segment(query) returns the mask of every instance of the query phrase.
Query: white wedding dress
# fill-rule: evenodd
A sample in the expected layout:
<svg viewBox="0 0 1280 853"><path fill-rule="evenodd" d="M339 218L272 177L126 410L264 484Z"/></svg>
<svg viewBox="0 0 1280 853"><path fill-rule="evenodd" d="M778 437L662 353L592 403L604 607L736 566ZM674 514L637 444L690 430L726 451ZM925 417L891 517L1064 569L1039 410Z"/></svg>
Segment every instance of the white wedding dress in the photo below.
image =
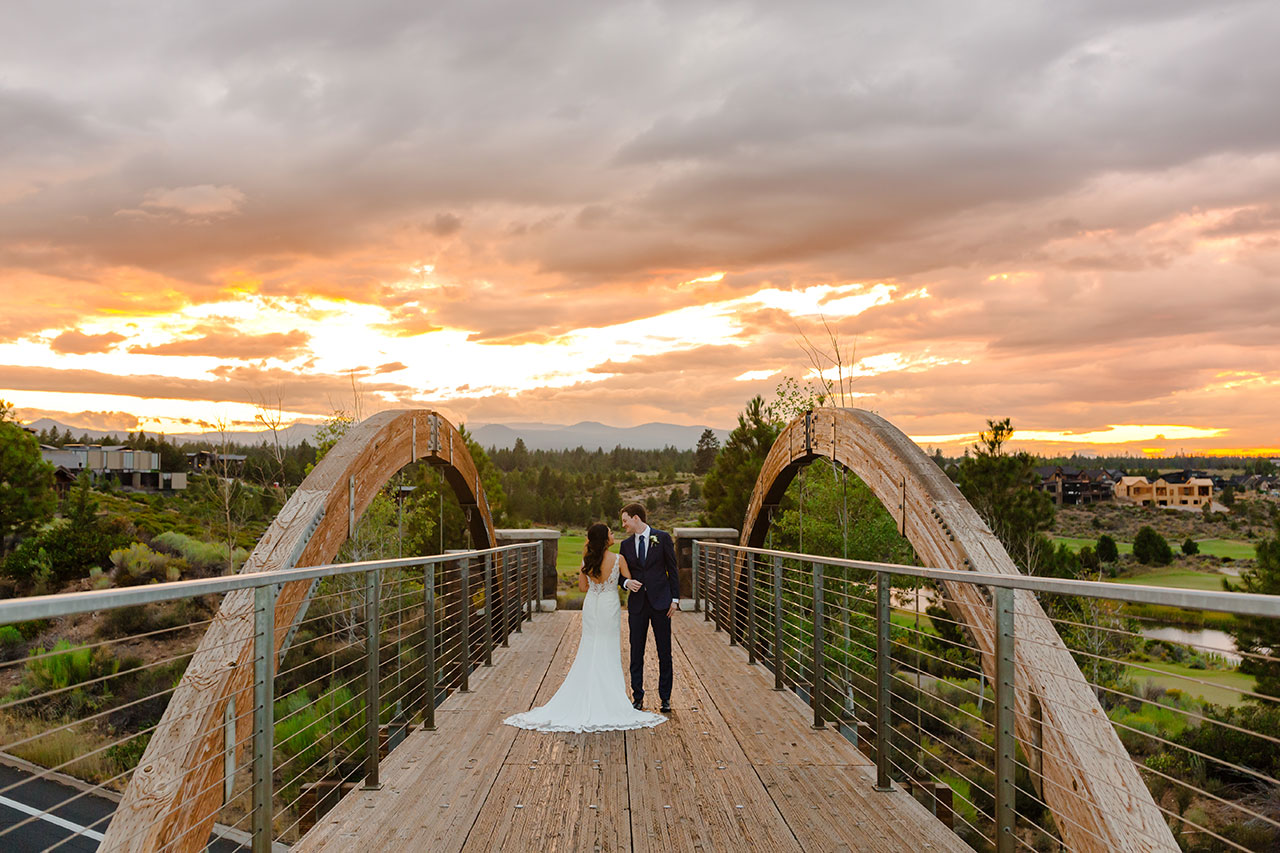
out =
<svg viewBox="0 0 1280 853"><path fill-rule="evenodd" d="M620 621L621 609L618 592L619 557L614 554L614 562L608 578L599 584L591 580L582 608L582 632L575 658L565 679L549 702L539 707L505 718L504 723L521 728L547 732L588 732L626 730L656 726L667 720L663 715L635 710L626 694L621 657Z"/></svg>

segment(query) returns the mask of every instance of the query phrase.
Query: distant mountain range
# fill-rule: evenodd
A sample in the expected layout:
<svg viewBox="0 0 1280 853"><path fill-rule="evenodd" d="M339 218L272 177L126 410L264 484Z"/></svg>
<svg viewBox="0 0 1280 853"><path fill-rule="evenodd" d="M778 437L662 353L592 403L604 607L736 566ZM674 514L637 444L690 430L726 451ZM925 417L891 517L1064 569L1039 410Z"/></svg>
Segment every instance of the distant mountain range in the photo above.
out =
<svg viewBox="0 0 1280 853"><path fill-rule="evenodd" d="M617 446L636 449L659 449L669 446L685 449L694 449L705 427L676 425L656 422L630 427L615 427L596 422L586 421L571 425L560 425L533 422L467 425L473 436L484 448L511 448L519 437L530 450L565 450L580 447L590 450L601 448L609 450ZM126 432L80 429L45 417L27 425L37 430L47 430L56 426L61 433L69 429L78 438L84 434L95 441L111 434L123 438ZM313 439L318 426L313 424L297 424L281 430L281 441L290 445ZM227 433L227 441L242 444L256 444L268 439L266 433L240 431ZM221 436L215 433L177 433L165 435L169 441L221 441ZM712 429L722 444L729 435L729 430Z"/></svg>
<svg viewBox="0 0 1280 853"><path fill-rule="evenodd" d="M530 450L564 450L582 447L588 450L604 449L609 450L617 446L636 449L659 449L669 446L693 450L706 426L684 426L654 422L626 428L610 426L596 422L584 421L570 426L535 423L478 425L471 429L473 436L484 447L511 448L520 437ZM722 444L729 435L729 430L712 429Z"/></svg>

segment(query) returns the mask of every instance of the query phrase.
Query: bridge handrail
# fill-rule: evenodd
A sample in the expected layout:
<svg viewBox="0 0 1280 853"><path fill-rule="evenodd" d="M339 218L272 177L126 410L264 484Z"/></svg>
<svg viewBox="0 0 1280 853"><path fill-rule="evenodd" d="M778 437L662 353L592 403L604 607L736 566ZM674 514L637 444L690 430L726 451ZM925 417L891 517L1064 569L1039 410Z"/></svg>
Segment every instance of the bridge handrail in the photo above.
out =
<svg viewBox="0 0 1280 853"><path fill-rule="evenodd" d="M164 603L196 596L227 593L236 590L344 575L366 573L374 570L418 567L456 562L461 559L473 558L534 547L528 542L485 549L436 555L329 564L267 572L257 572L207 579L189 579L116 589L93 590L0 600L0 626L25 621L58 617L153 603Z"/></svg>
<svg viewBox="0 0 1280 853"><path fill-rule="evenodd" d="M492 664L493 653L541 609L542 541L439 554L369 560L0 600L0 625L37 626L42 637L83 637L85 627L168 603L181 620L175 624L120 620L107 632L45 650L49 640L26 639L27 657L0 656L0 674L18 687L0 691L0 764L20 771L19 781L0 783L0 798L24 798L32 780L51 781L71 794L58 802L17 803L26 815L0 829L0 849L32 840L16 833L34 834L43 846L52 825L103 843L103 850L127 849L150 824L132 825L119 842L110 842L107 815L84 827L66 822L59 811L88 796L106 796L131 778L140 760L132 750L157 727L139 721L141 713L159 714L191 674L187 666L195 651L183 647L192 630L206 631L213 620L200 618L182 603L221 596L224 605L240 597L234 611L253 625L251 656L237 662L230 643L217 645L226 666L248 668L252 679L245 691L231 691L212 700L226 708L217 750L202 761L216 765L225 794L214 833L248 838L255 853L302 834L352 780L376 788L385 754L415 726L434 730L437 702L454 691L467 693L472 671ZM309 585L303 604L289 622L277 620L275 602L289 584ZM135 654L138 642L161 643L147 660L124 665L116 650ZM88 614L102 615L100 622L50 623L46 620ZM46 675L77 666L89 672L58 681ZM187 808L195 796L180 797L178 807ZM3 652L19 633L10 628ZM321 580L356 579L324 587ZM299 746L310 739L322 752ZM360 716L359 734L348 730ZM314 721L302 723L314 705Z"/></svg>
<svg viewBox="0 0 1280 853"><path fill-rule="evenodd" d="M706 540L697 540L698 547L712 547L728 551L809 562L820 562L827 565L941 581L951 581L1005 588L1118 601L1127 603L1150 604L1227 613L1238 615L1280 618L1280 596L1237 592L1181 589L1133 584L1124 584L922 567L820 556L769 549L754 548Z"/></svg>
<svg viewBox="0 0 1280 853"><path fill-rule="evenodd" d="M791 689L812 708L814 728L834 727L875 762L874 791L908 787L974 847L1010 853L1018 846L1041 850L1038 843L1062 844L1065 823L1093 849L1169 850L1162 840L1169 832L1204 838L1231 850L1273 849L1280 840L1280 815L1259 792L1280 790L1278 700L1243 680L1215 679L1212 671L1243 666L1246 673L1275 673L1280 666L1280 650L1246 644L1223 655L1208 638L1149 631L1195 610L1227 614L1248 629L1280 617L1280 596L1156 587L884 563L698 540L692 546L693 609L747 652L746 662L771 669L775 690ZM1152 815L1103 827L1088 816L1123 808L1134 792L1105 770L1133 766L1152 795ZM894 603L894 575L938 583L935 591L917 591ZM1047 810L1054 792L1062 809L1050 826L1024 808ZM1099 719L1107 730L1108 742L1096 737ZM1077 790L1072 779L1091 781ZM976 586L983 595L962 594Z"/></svg>

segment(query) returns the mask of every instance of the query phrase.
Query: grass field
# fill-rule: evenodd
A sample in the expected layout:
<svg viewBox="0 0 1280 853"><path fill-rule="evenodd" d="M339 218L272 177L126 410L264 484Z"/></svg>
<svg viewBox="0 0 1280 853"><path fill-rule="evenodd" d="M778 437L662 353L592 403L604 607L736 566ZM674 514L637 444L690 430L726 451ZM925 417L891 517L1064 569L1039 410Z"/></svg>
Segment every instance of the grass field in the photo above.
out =
<svg viewBox="0 0 1280 853"><path fill-rule="evenodd" d="M1246 541L1221 539L1197 539L1200 554L1229 559L1254 559L1256 553L1255 544ZM1077 552L1084 546L1096 547L1097 540L1077 537L1051 537L1053 542L1066 544L1072 551ZM1132 544L1126 542L1116 542L1120 554L1132 554ZM1170 544L1176 553L1180 553L1180 542L1170 540Z"/></svg>
<svg viewBox="0 0 1280 853"><path fill-rule="evenodd" d="M1220 574L1186 569L1168 568L1161 568L1139 575L1113 579L1113 583L1145 585L1171 588L1216 591L1222 591L1222 581L1225 576Z"/></svg>
<svg viewBox="0 0 1280 853"><path fill-rule="evenodd" d="M1226 671L1194 669L1180 664L1158 662L1143 662L1142 667L1161 671L1159 674L1132 667L1126 669L1127 675L1140 684L1150 681L1167 689L1176 688L1187 694L1200 696L1207 701L1222 705L1239 705L1245 698L1237 691L1254 689L1256 683L1254 677L1231 670ZM1196 681L1208 682L1203 685Z"/></svg>
<svg viewBox="0 0 1280 853"><path fill-rule="evenodd" d="M1205 539L1196 541L1202 554L1231 559L1256 559L1256 544L1245 541L1220 539Z"/></svg>
<svg viewBox="0 0 1280 853"><path fill-rule="evenodd" d="M583 550L585 543L585 536L579 535L562 535L558 541L557 564L557 571L561 578L571 583L576 584L578 570L581 563Z"/></svg>

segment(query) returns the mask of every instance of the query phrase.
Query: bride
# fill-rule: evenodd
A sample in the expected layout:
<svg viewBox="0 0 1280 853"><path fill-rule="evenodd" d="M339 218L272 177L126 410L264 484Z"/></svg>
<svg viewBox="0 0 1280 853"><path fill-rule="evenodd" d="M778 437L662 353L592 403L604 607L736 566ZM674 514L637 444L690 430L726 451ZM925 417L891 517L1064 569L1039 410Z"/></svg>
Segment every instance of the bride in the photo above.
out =
<svg viewBox="0 0 1280 853"><path fill-rule="evenodd" d="M618 593L619 571L626 578L632 577L622 556L608 551L615 542L611 528L603 523L595 523L588 530L579 587L587 592L582 609L582 632L575 659L565 679L549 702L531 710L508 717L504 723L521 728L547 732L587 732L634 729L655 726L665 721L664 716L635 709L626 695L621 659L621 609Z"/></svg>

